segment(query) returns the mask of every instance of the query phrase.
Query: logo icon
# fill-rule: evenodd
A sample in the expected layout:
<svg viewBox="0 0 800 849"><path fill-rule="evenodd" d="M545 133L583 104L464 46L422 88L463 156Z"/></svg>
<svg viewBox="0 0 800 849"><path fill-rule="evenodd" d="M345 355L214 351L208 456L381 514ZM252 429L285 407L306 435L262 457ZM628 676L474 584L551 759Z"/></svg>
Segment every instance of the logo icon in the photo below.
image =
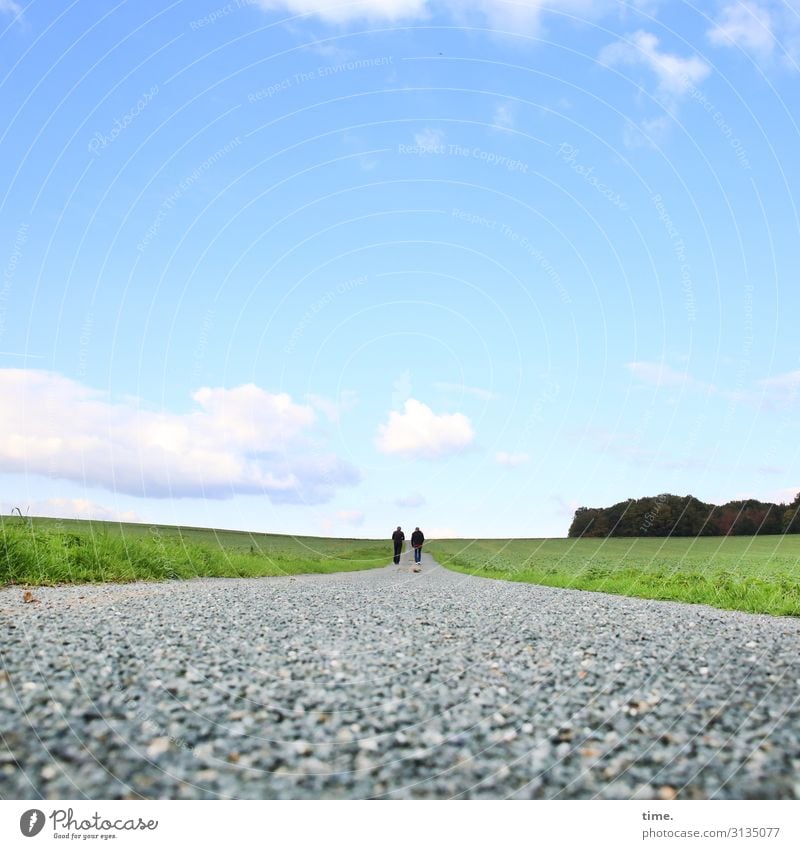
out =
<svg viewBox="0 0 800 849"><path fill-rule="evenodd" d="M41 810L35 809L31 809L22 814L20 821L20 829L23 835L29 837L33 837L39 834L45 825L45 815Z"/></svg>

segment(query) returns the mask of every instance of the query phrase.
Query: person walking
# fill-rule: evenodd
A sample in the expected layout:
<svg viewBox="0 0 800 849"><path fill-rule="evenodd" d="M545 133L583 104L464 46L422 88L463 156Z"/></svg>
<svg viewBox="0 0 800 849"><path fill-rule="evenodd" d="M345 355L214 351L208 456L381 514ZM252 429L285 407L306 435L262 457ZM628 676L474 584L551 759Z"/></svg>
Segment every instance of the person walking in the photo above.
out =
<svg viewBox="0 0 800 849"><path fill-rule="evenodd" d="M414 557L415 563L419 564L421 561L422 546L424 542L424 534L417 526L411 537L411 543L414 550Z"/></svg>
<svg viewBox="0 0 800 849"><path fill-rule="evenodd" d="M401 527L399 525L396 530L392 535L392 539L394 547L394 555L393 560L394 564L399 564L405 537Z"/></svg>

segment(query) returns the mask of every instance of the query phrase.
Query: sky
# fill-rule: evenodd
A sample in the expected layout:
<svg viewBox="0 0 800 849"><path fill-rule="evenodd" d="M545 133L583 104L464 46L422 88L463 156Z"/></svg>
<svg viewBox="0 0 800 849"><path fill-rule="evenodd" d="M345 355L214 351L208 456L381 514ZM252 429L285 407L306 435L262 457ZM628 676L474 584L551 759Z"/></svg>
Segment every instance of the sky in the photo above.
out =
<svg viewBox="0 0 800 849"><path fill-rule="evenodd" d="M800 4L795 0L501 2L497 0L258 0L47 4L0 1L0 511L331 536L387 537L398 524L434 537L565 537L574 509L671 491L718 503L745 497L790 501L800 488L798 445L800 198Z"/></svg>

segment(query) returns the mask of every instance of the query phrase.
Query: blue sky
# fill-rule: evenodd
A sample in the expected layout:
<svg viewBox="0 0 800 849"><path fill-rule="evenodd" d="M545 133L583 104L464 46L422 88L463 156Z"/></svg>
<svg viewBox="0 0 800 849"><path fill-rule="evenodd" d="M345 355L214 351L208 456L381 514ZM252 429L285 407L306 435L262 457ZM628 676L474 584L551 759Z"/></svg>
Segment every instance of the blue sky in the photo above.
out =
<svg viewBox="0 0 800 849"><path fill-rule="evenodd" d="M779 0L716 3L448 0L196 2L53 6L0 0L0 196L0 494L2 509L337 536L386 536L395 525L420 526L431 536L562 536L575 508L668 491L720 502L741 496L789 500L800 487L796 427L800 378L798 266L800 5Z"/></svg>

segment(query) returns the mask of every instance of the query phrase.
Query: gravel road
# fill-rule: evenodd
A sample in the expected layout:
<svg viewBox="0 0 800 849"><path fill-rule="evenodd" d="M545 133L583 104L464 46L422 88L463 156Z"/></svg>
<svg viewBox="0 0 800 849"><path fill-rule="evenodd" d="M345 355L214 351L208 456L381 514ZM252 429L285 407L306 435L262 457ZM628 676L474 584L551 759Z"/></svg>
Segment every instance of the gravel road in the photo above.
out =
<svg viewBox="0 0 800 849"><path fill-rule="evenodd" d="M443 570L426 555L420 574L407 562L368 572L242 580L218 579L156 584L105 585L35 589L39 602L25 603L19 588L0 590L0 792L1 798L448 798L800 798L800 620L473 578Z"/></svg>

